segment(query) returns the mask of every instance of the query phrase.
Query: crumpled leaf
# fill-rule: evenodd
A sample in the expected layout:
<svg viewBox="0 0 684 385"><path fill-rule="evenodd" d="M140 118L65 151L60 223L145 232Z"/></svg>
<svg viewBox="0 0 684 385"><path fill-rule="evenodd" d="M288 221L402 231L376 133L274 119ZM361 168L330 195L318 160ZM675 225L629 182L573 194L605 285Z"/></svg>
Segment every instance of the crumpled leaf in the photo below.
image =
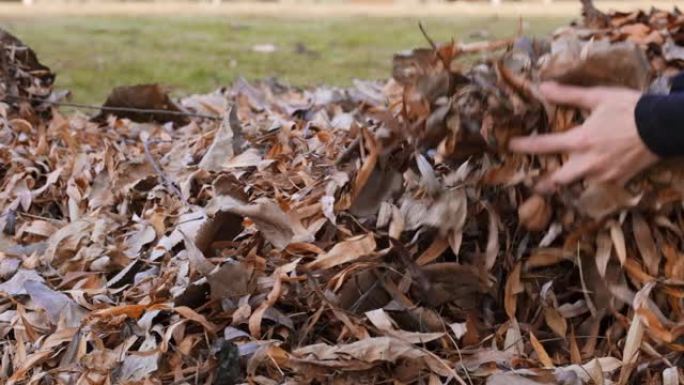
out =
<svg viewBox="0 0 684 385"><path fill-rule="evenodd" d="M529 198L518 207L518 218L521 224L529 231L541 231L545 229L549 223L552 213L551 208L545 200L540 196L535 194Z"/></svg>
<svg viewBox="0 0 684 385"><path fill-rule="evenodd" d="M44 282L44 279L34 270L23 269L19 269L11 278L1 283L0 284L0 291L12 296L19 295L28 294L24 286L25 282L32 281L40 283Z"/></svg>
<svg viewBox="0 0 684 385"><path fill-rule="evenodd" d="M215 299L230 298L234 298L249 294L253 285L252 276L253 269L240 263L226 263L207 277L211 291L211 298Z"/></svg>
<svg viewBox="0 0 684 385"><path fill-rule="evenodd" d="M64 294L51 289L41 282L31 280L27 280L23 285L26 292L31 298L31 299L39 308L44 309L53 325L57 325L62 318L66 327L78 327L85 313L73 300Z"/></svg>
<svg viewBox="0 0 684 385"><path fill-rule="evenodd" d="M211 274L215 267L212 263L208 261L201 251L195 244L186 234L181 232L183 236L188 257L194 269L204 276L208 276Z"/></svg>
<svg viewBox="0 0 684 385"><path fill-rule="evenodd" d="M118 371L117 380L123 383L128 382L139 381L149 376L150 374L158 369L158 361L161 355L160 353L155 351L157 346L153 336L149 336L142 344L139 350L140 354L128 354L124 359L122 365Z"/></svg>
<svg viewBox="0 0 684 385"><path fill-rule="evenodd" d="M599 369L599 372L603 372L603 379L608 374L622 367L621 361L613 357L597 357L582 365L571 365L556 369L556 377L560 379L569 378L566 373L572 372L574 378L578 378L585 383L586 382L599 380L591 376L596 372L595 368Z"/></svg>
<svg viewBox="0 0 684 385"><path fill-rule="evenodd" d="M92 223L86 220L79 220L66 225L50 236L48 240L48 245L45 251L44 257L49 261L54 258L58 247L60 248L60 252L67 251L73 251L79 240L85 236L85 231L91 227ZM69 242L68 246L63 243Z"/></svg>
<svg viewBox="0 0 684 385"><path fill-rule="evenodd" d="M631 195L621 187L613 185L599 184L594 183L588 186L580 196L577 202L577 208L590 217L597 219L602 219L608 215L615 213L619 209L635 206L639 201L641 197Z"/></svg>
<svg viewBox="0 0 684 385"><path fill-rule="evenodd" d="M451 303L463 309L475 309L488 291L488 283L486 278L482 272L473 266L446 262L444 263L434 263L417 268L418 273L416 278L420 287L422 300L431 306L436 307L446 303Z"/></svg>
<svg viewBox="0 0 684 385"><path fill-rule="evenodd" d="M431 333L409 332L402 330L396 330L390 317L383 309L377 309L365 313L366 316L373 325L390 336L395 337L409 343L416 344L424 344L438 339L445 335L442 333Z"/></svg>
<svg viewBox="0 0 684 385"><path fill-rule="evenodd" d="M132 234L126 239L126 245L127 247L125 252L129 257L134 258L138 257L143 247L148 244L152 242L156 238L156 234L153 227L143 225Z"/></svg>
<svg viewBox="0 0 684 385"><path fill-rule="evenodd" d="M328 269L338 265L350 262L361 257L366 256L375 251L376 247L376 243L373 234L369 234L364 235L360 235L339 243L335 245L332 249L325 253L320 255L313 261L304 266L309 269Z"/></svg>
<svg viewBox="0 0 684 385"><path fill-rule="evenodd" d="M242 132L237 116L237 109L232 107L222 122L214 136L214 140L204 156L199 163L199 167L208 171L221 171L225 166L235 155L239 153L239 149L238 144L240 140L233 138Z"/></svg>
<svg viewBox="0 0 684 385"><path fill-rule="evenodd" d="M551 79L564 83L582 86L623 86L639 90L646 90L650 81L650 67L646 56L642 50L634 44L625 42L614 44L604 41L581 42L577 41L575 45L568 45L573 49L566 49L553 53L540 72L542 79L547 80Z"/></svg>
<svg viewBox="0 0 684 385"><path fill-rule="evenodd" d="M294 350L292 354L296 362L317 365L339 370L363 370L371 367L378 362L394 363L401 360L407 360L426 367L441 375L449 375L452 371L428 353L396 338L390 337L373 337L349 344L335 346L323 344L314 344Z"/></svg>
<svg viewBox="0 0 684 385"><path fill-rule="evenodd" d="M273 201L266 199L258 199L251 204L245 204L234 199L230 198L221 200L211 211L214 213L222 211L231 213L246 217L252 220L263 235L272 245L278 249L283 249L292 242L304 242L311 241L311 235L302 226L297 219L292 216L287 214Z"/></svg>

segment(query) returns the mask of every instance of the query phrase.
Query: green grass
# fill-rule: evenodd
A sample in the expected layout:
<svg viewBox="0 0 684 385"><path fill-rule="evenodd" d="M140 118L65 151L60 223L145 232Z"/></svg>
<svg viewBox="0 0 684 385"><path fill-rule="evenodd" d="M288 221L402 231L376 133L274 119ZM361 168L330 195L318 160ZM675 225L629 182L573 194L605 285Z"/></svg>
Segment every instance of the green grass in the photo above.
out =
<svg viewBox="0 0 684 385"><path fill-rule="evenodd" d="M76 101L94 103L101 102L111 88L118 85L157 82L174 87L177 94L208 91L230 83L238 76L254 79L275 76L294 85L313 86L318 84L347 85L355 78L372 79L389 76L392 53L426 44L417 26L418 19L402 18L345 18L332 16L316 20L291 18L206 16L74 16L54 15L49 17L0 17L0 26L9 30L33 48L41 60L58 74L57 87L72 90ZM421 20L435 40L443 41L453 38L464 41L481 40L470 36L475 32L486 31L490 37L512 36L518 28L519 19L503 17L470 16L459 18L429 18ZM530 18L525 21L527 35L545 34L568 21L562 18ZM273 53L258 53L251 49L256 44L273 44L279 49ZM306 53L297 53L298 44L307 47Z"/></svg>

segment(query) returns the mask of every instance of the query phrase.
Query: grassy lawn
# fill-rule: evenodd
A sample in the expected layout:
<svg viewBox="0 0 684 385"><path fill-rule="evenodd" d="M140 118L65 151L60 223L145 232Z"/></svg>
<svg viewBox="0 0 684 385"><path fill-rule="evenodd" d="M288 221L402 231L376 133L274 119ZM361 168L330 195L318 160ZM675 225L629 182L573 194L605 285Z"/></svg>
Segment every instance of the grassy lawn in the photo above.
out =
<svg viewBox="0 0 684 385"><path fill-rule="evenodd" d="M72 90L76 101L94 103L101 102L111 88L118 85L146 82L157 82L172 86L177 94L191 92L207 92L219 86L229 84L238 76L254 79L275 76L294 85L311 85L322 84L347 85L355 78L385 78L389 75L391 55L397 51L426 44L417 26L418 18L354 17L336 16L308 18L243 15L164 15L54 15L37 17L0 15L0 26L9 30L35 49L40 59L58 74L58 87ZM464 41L483 40L482 36L493 37L512 36L517 30L521 20L513 16L457 16L420 18L435 40L455 39ZM568 21L570 17L545 17L533 16L522 21L527 35L545 34ZM256 45L273 45L277 50L267 53L254 51Z"/></svg>

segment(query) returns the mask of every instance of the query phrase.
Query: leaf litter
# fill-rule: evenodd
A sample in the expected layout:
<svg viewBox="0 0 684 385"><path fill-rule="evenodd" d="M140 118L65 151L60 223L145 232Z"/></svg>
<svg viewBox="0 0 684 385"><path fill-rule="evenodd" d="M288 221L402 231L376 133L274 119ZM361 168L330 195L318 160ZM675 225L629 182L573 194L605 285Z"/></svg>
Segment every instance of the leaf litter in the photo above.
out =
<svg viewBox="0 0 684 385"><path fill-rule="evenodd" d="M54 75L38 61L34 52L6 32L0 34L0 380L4 384L401 384L680 384L684 362L684 269L682 221L684 174L676 162L662 164L623 186L578 183L548 197L533 193L534 182L562 165L563 157L517 155L505 151L511 136L568 130L584 119L584 111L551 105L540 97L535 85L549 79L577 85L617 85L655 92L666 90L669 77L684 68L684 17L677 9L603 13L586 1L582 19L544 39L517 37L493 42L436 44L395 55L391 80L384 82L357 81L351 88L296 89L271 80L251 84L243 80L216 92L173 101L157 84L116 88L95 120L79 112L66 116L52 106L65 95L51 89Z"/></svg>

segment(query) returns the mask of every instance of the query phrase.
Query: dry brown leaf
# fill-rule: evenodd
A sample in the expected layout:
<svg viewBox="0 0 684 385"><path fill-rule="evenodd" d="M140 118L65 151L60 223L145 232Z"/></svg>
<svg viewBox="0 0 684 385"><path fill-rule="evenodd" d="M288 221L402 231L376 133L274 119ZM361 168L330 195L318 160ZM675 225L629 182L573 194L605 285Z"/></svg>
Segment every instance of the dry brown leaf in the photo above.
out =
<svg viewBox="0 0 684 385"><path fill-rule="evenodd" d="M234 298L243 296L251 293L253 284L252 268L241 263L227 263L222 266L213 273L207 276L211 292L211 298L219 300L223 298Z"/></svg>
<svg viewBox="0 0 684 385"><path fill-rule="evenodd" d="M198 165L201 168L208 171L221 171L236 154L234 150L234 136L240 133L241 129L237 116L237 108L233 106L223 120L214 135L214 140L204 156L202 158Z"/></svg>
<svg viewBox="0 0 684 385"><path fill-rule="evenodd" d="M152 308L153 306L136 304L137 305L124 305L108 307L103 309L95 310L88 315L93 318L111 318L119 316L124 315L128 317L136 319L140 318L145 311Z"/></svg>
<svg viewBox="0 0 684 385"><path fill-rule="evenodd" d="M480 269L474 266L448 262L435 263L420 267L411 272L416 275L415 279L420 287L422 301L430 306L435 307L448 303L455 305L464 310L471 310L477 307L489 288L487 280Z"/></svg>
<svg viewBox="0 0 684 385"><path fill-rule="evenodd" d="M577 50L565 50L554 55L546 63L540 72L542 79L548 80L552 79L561 82L581 86L624 86L638 90L646 90L650 80L650 67L646 56L643 51L633 44L629 43L622 43L610 44L604 41L592 41L579 44Z"/></svg>
<svg viewBox="0 0 684 385"><path fill-rule="evenodd" d="M552 213L551 208L541 195L533 195L524 202L518 207L518 220L528 231L541 231L546 228L551 218Z"/></svg>
<svg viewBox="0 0 684 385"><path fill-rule="evenodd" d="M444 238L438 236L432 243L416 260L416 264L420 266L428 264L434 261L442 255L449 247L449 242Z"/></svg>
<svg viewBox="0 0 684 385"><path fill-rule="evenodd" d="M487 378L486 385L534 385L547 384L548 382L544 381L540 382L535 380L532 378L525 377L521 375L509 372L505 372L503 373L499 373L492 375Z"/></svg>
<svg viewBox="0 0 684 385"><path fill-rule="evenodd" d="M581 364L582 360L581 354L577 342L577 338L576 340L574 329L571 329L571 335L569 336L570 344L570 358L572 363L577 365Z"/></svg>
<svg viewBox="0 0 684 385"><path fill-rule="evenodd" d="M546 323L552 331L554 331L558 336L562 337L566 337L568 325L566 320L556 309L549 307L544 307L544 318Z"/></svg>
<svg viewBox="0 0 684 385"><path fill-rule="evenodd" d="M628 330L622 354L622 368L620 373L620 377L622 384L628 380L631 373L635 368L635 366L643 339L644 335L644 326L639 315L635 313L631 320L629 329Z"/></svg>
<svg viewBox="0 0 684 385"><path fill-rule="evenodd" d="M610 225L610 235L617 255L621 265L624 265L627 258L626 246L624 234L620 225L616 222L612 222Z"/></svg>
<svg viewBox="0 0 684 385"><path fill-rule="evenodd" d="M328 269L346 263L351 262L361 257L369 255L375 251L376 247L376 243L373 234L369 234L361 235L351 238L337 244L331 249L323 254L319 255L315 260L305 265L306 268L311 270L320 269Z"/></svg>
<svg viewBox="0 0 684 385"><path fill-rule="evenodd" d="M215 325L210 322L202 315L187 307L180 306L178 307L174 307L173 310L180 315L185 318L198 323L203 326L206 331L211 335L215 335L219 328Z"/></svg>
<svg viewBox="0 0 684 385"><path fill-rule="evenodd" d="M611 254L613 244L609 235L603 232L598 234L596 241L596 264L598 271L601 276L605 278L606 271Z"/></svg>
<svg viewBox="0 0 684 385"><path fill-rule="evenodd" d="M621 361L613 357L597 357L582 365L575 364L563 367L562 370L565 372L572 372L576 378L585 383L592 381L602 381L609 374L622 367ZM598 372L602 372L602 375L598 376Z"/></svg>
<svg viewBox="0 0 684 385"><path fill-rule="evenodd" d="M490 271L495 264L500 250L499 235L500 219L496 212L489 204L484 204L489 216L488 229L488 236L485 251L485 261L484 265L486 270Z"/></svg>
<svg viewBox="0 0 684 385"><path fill-rule="evenodd" d="M593 219L599 220L619 211L619 210L635 206L640 200L642 196L633 196L622 187L611 184L601 184L595 183L589 185L582 193L576 203L577 209Z"/></svg>
<svg viewBox="0 0 684 385"><path fill-rule="evenodd" d="M632 220L633 232L636 244L649 274L656 276L658 275L661 255L658 251L654 240L648 225L642 216L638 214L632 214Z"/></svg>
<svg viewBox="0 0 684 385"><path fill-rule="evenodd" d="M370 134L366 127L361 130L364 145L368 148L368 153L352 184L351 197L352 204L356 200L359 195L366 185L369 180L378 160L379 149L378 148L378 144L374 136Z"/></svg>
<svg viewBox="0 0 684 385"><path fill-rule="evenodd" d="M545 368L551 368L555 367L550 357L543 346L538 340L534 334L530 332L530 341L535 352L539 360Z"/></svg>
<svg viewBox="0 0 684 385"><path fill-rule="evenodd" d="M185 244L188 259L190 260L191 266L203 276L209 276L215 267L212 263L208 261L202 252L195 244L185 233L181 231Z"/></svg>
<svg viewBox="0 0 684 385"><path fill-rule="evenodd" d="M365 370L384 363L393 363L403 360L419 362L425 367L442 376L449 376L455 373L429 353L393 337L373 337L349 344L339 345L314 344L297 349L292 352L298 362L342 370Z"/></svg>
<svg viewBox="0 0 684 385"><path fill-rule="evenodd" d="M383 332L388 336L397 338L408 343L415 344L425 344L429 342L434 341L443 337L445 333L431 333L411 332L403 330L398 330L393 326L393 322L387 313L382 309L376 309L365 313L366 316L371 323L377 328Z"/></svg>
<svg viewBox="0 0 684 385"><path fill-rule="evenodd" d="M251 204L245 204L227 196L216 199L209 211L212 214L222 212L226 212L250 218L262 234L272 245L278 249L283 249L293 242L307 242L312 240L312 236L303 227L299 221L291 215L285 213L278 204L268 199L257 199Z"/></svg>
<svg viewBox="0 0 684 385"><path fill-rule="evenodd" d="M66 295L60 292L55 291L46 286L44 283L30 280L24 282L24 288L31 299L39 308L44 309L53 325L57 325L62 320L65 326L71 328L80 326L82 320L85 315L85 311Z"/></svg>
<svg viewBox="0 0 684 385"><path fill-rule="evenodd" d="M274 281L273 287L271 289L266 298L256 310L252 314L249 319L249 329L252 336L258 339L261 335L261 322L267 309L274 305L282 293L283 287L283 279L287 277L287 274L293 271L297 266L300 260L296 260L285 265L280 266L273 272L272 277Z"/></svg>
<svg viewBox="0 0 684 385"><path fill-rule="evenodd" d="M504 306L507 314L510 319L515 319L516 315L517 301L517 294L521 293L524 289L521 283L520 279L522 263L518 261L508 277L505 288L504 301Z"/></svg>

